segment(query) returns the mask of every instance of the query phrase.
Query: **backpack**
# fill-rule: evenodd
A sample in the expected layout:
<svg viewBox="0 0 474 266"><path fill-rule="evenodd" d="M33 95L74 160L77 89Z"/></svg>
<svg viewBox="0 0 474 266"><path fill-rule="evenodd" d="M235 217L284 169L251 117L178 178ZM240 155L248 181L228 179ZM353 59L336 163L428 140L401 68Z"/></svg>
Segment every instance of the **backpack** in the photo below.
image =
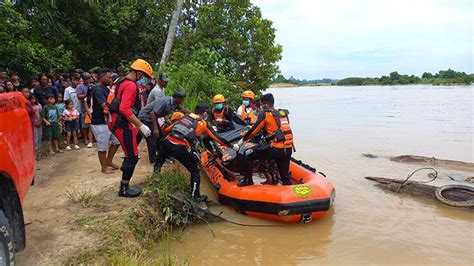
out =
<svg viewBox="0 0 474 266"><path fill-rule="evenodd" d="M115 81L110 90L107 98L106 105L108 109L111 114L115 113L119 113L119 110L121 101L117 99L120 84L126 79L124 77L120 77Z"/></svg>

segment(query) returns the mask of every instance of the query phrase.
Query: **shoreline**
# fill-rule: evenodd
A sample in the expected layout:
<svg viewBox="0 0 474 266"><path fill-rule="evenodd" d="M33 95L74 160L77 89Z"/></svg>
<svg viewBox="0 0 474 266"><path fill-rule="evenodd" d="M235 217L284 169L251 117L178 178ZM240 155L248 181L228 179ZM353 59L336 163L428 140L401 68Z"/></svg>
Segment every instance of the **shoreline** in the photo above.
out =
<svg viewBox="0 0 474 266"><path fill-rule="evenodd" d="M377 85L373 84L369 85L341 85L325 83L311 84L304 84L300 85L289 83L273 83L275 84L270 84L268 88L286 88L307 87L359 87L380 86L388 86L386 87L393 86L409 86L426 85L430 85L434 87L443 86L447 86L451 87L458 86L473 86L474 84L474 83L468 84L432 84L428 83L408 84L403 84L381 85Z"/></svg>

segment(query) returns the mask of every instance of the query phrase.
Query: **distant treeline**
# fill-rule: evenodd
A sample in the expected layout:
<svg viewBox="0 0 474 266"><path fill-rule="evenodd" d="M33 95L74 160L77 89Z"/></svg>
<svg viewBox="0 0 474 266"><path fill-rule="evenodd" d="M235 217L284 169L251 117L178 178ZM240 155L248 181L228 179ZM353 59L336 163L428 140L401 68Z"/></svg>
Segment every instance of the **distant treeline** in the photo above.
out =
<svg viewBox="0 0 474 266"><path fill-rule="evenodd" d="M445 85L470 84L474 82L474 74L467 74L464 72L459 72L449 69L447 70L442 70L435 74L432 74L428 72L423 73L421 77L413 75L403 75L396 72L392 72L387 76L383 76L379 78L367 77L350 77L339 80L326 78L322 79L309 80L303 79L297 79L292 76L288 79L280 74L271 83L287 83L301 86L304 85L312 85L325 84L345 86L383 85L397 85L420 84Z"/></svg>
<svg viewBox="0 0 474 266"><path fill-rule="evenodd" d="M284 75L279 74L272 82L273 83L287 83L297 85L310 85L325 84L329 84L336 85L339 80L326 78L322 79L307 80L305 79L297 79L292 76L291 75L288 79L283 76Z"/></svg>
<svg viewBox="0 0 474 266"><path fill-rule="evenodd" d="M419 84L446 85L467 84L471 84L474 80L474 74L467 74L464 72L459 72L449 69L447 70L442 70L435 74L434 75L428 72L423 73L421 77L413 75L402 75L395 71L390 73L389 76L383 76L379 78L374 78L368 77L364 78L358 77L353 77L345 78L339 81L337 85L347 86L380 85L396 85Z"/></svg>

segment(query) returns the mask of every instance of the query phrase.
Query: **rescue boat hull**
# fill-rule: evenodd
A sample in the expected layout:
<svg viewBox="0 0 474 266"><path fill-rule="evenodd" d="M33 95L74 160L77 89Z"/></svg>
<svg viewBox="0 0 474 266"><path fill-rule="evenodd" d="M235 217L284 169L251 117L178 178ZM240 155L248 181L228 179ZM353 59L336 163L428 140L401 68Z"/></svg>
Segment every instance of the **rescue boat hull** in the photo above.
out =
<svg viewBox="0 0 474 266"><path fill-rule="evenodd" d="M294 185L285 186L277 185L254 185L241 187L237 186L237 181L231 177L232 173L224 167L221 160L212 158L208 152L201 153L201 162L202 168L218 195L219 202L223 205L229 206L239 212L254 217L288 223L297 222L309 222L314 219L322 217L331 208L335 195L335 190L331 182L324 176L296 160L292 160L290 164L290 169L292 180Z"/></svg>

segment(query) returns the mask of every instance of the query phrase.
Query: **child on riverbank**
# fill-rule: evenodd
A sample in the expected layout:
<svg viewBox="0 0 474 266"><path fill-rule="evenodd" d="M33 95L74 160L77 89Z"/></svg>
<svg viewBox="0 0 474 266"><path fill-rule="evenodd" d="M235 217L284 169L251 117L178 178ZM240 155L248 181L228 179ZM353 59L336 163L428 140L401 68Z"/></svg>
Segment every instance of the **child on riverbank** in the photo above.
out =
<svg viewBox="0 0 474 266"><path fill-rule="evenodd" d="M35 149L38 153L41 147L42 137L42 117L41 119L42 108L41 104L38 103L36 97L32 94L30 94L29 99L33 108L35 112L33 119L33 126L35 141Z"/></svg>
<svg viewBox="0 0 474 266"><path fill-rule="evenodd" d="M53 156L56 152L63 153L63 151L59 149L59 145L58 143L60 135L60 131L59 116L58 108L55 104L55 99L53 94L49 94L46 98L48 103L43 107L42 114L43 121L45 125L44 132L44 137L47 142L48 140L49 154Z"/></svg>
<svg viewBox="0 0 474 266"><path fill-rule="evenodd" d="M78 138L77 133L79 125L79 112L74 108L74 104L72 100L65 100L65 104L66 108L63 112L62 114L64 121L64 127L66 134L66 145L67 143L66 150L68 151L72 149L70 145L71 136L72 134L74 145L74 149L78 150L80 148L78 145Z"/></svg>

